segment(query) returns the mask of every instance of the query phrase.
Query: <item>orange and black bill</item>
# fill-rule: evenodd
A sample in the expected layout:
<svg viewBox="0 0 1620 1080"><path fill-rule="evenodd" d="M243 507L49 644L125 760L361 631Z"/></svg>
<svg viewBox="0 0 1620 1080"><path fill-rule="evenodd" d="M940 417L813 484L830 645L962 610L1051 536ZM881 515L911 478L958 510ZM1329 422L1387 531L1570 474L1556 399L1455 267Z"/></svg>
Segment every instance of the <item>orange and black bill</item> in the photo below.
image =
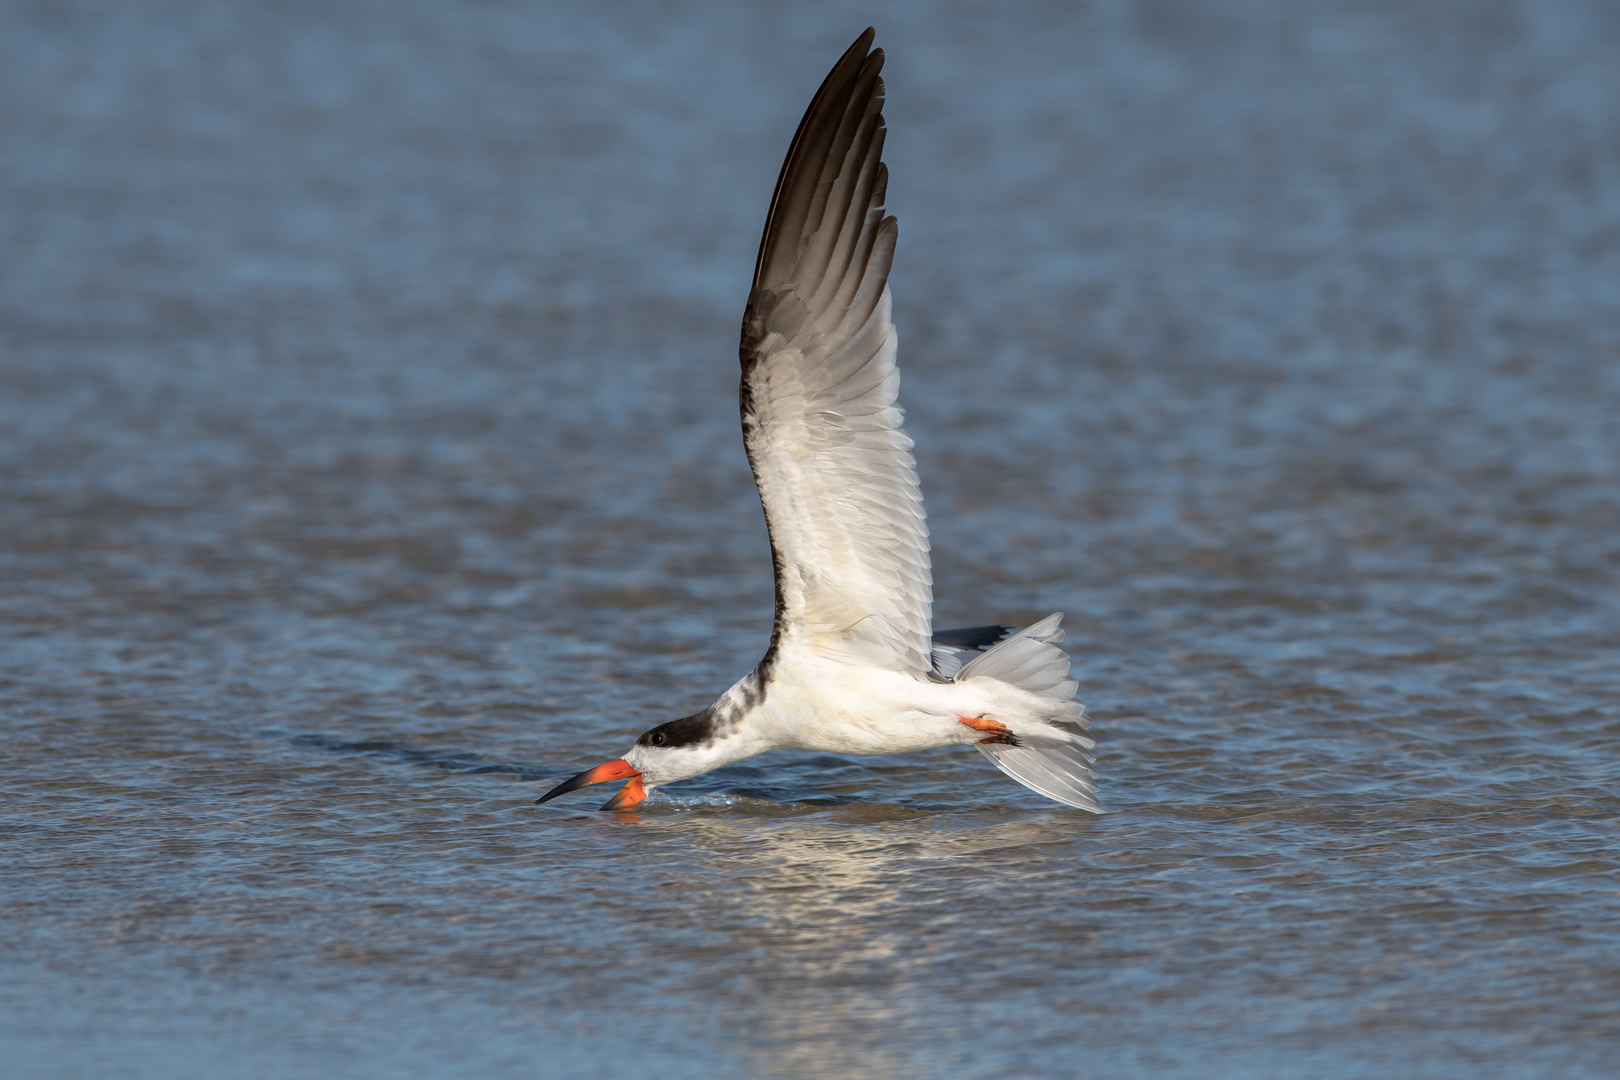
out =
<svg viewBox="0 0 1620 1080"><path fill-rule="evenodd" d="M627 809L638 804L646 798L646 792L639 772L622 759L617 759L583 772L560 784L535 801L537 805L564 794L591 785L625 779L630 781L622 790L600 809L615 810Z"/></svg>

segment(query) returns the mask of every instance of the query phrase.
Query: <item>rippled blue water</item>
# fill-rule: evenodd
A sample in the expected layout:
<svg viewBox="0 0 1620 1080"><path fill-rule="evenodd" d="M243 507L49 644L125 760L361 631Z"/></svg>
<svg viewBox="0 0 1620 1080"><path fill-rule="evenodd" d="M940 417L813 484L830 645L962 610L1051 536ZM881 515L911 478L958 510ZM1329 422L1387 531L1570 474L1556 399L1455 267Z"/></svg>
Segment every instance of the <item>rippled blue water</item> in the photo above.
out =
<svg viewBox="0 0 1620 1080"><path fill-rule="evenodd" d="M922 4L88 4L0 4L0 719L5 735L0 1034L9 1072L28 1077L576 1076L648 1070L675 1077L1605 1077L1620 1050L1620 67L1613 5L1585 2ZM758 660L770 627L769 558L735 423L735 337L765 204L792 127L828 65L870 20L888 52L890 205L902 222L894 285L908 408L934 529L938 625L1026 621L1059 609L1100 742L1105 818L1046 803L966 751L883 759L774 754L667 789L635 815L600 815L586 796L535 808L541 785L622 752L637 731L700 706Z"/></svg>

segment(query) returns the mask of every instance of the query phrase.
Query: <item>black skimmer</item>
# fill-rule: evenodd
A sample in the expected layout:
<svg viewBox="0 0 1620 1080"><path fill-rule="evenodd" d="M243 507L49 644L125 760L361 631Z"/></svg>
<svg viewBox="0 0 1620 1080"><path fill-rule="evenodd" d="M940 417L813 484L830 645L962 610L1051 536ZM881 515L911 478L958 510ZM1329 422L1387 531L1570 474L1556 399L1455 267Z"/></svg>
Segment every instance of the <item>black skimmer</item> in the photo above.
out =
<svg viewBox="0 0 1620 1080"><path fill-rule="evenodd" d="M649 729L624 756L561 782L537 803L592 784L629 780L603 810L634 807L653 789L780 747L867 755L901 753L955 744L973 744L1010 777L1057 802L1099 813L1089 739L1056 613L1024 629L998 626L934 632L928 536L913 454L898 405L897 343L887 282L897 235L896 218L885 215L883 54L869 28L838 61L813 99L792 141L772 198L742 325L740 409L745 446L765 513L775 569L776 611L770 645L758 666L702 711Z"/></svg>

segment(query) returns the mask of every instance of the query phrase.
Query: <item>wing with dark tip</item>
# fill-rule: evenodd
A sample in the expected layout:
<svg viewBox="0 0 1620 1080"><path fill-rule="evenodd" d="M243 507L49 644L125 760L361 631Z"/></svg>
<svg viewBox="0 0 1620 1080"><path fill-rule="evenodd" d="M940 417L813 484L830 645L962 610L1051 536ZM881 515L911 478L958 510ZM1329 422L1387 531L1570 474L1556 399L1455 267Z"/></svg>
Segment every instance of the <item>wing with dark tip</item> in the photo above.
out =
<svg viewBox="0 0 1620 1080"><path fill-rule="evenodd" d="M931 638L931 659L933 670L940 680L951 680L971 658L1016 632L1017 628L998 625L933 631Z"/></svg>
<svg viewBox="0 0 1620 1080"><path fill-rule="evenodd" d="M1017 631L1017 627L997 625L988 625L975 627L945 630L935 630L930 637L935 648L942 646L971 651L982 651L1006 638Z"/></svg>
<svg viewBox="0 0 1620 1080"><path fill-rule="evenodd" d="M801 122L780 175L764 232L742 330L740 402L745 443L769 526L776 572L777 618L772 649L791 639L845 663L925 674L930 670L931 580L926 527L910 439L901 426L896 348L887 283L897 232L895 219L883 215L887 173L880 157L884 142L882 60L869 28L847 51L825 80Z"/></svg>

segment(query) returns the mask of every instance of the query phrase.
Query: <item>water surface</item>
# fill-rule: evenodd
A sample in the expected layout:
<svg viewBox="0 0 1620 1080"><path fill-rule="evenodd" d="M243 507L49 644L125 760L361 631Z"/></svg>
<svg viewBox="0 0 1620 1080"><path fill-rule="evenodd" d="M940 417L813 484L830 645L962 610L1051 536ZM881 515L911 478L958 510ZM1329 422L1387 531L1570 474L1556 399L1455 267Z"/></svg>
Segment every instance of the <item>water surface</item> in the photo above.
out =
<svg viewBox="0 0 1620 1080"><path fill-rule="evenodd" d="M1620 19L1607 3L1142 3L1128 4L691 5L4 3L0 19L0 689L6 872L0 876L0 1043L18 1076L175 1077L577 1076L652 1070L674 1077L1601 1077L1620 1052L1620 66ZM544 784L621 753L638 731L706 704L764 651L772 608L766 539L736 429L734 344L762 216L787 138L824 71L869 20L889 53L891 206L902 222L894 282L905 391L934 532L938 625L1028 621L1059 609L1099 742L1105 818L1043 801L965 750L889 759L773 754L670 788L633 815L600 815L587 795L533 807Z"/></svg>

